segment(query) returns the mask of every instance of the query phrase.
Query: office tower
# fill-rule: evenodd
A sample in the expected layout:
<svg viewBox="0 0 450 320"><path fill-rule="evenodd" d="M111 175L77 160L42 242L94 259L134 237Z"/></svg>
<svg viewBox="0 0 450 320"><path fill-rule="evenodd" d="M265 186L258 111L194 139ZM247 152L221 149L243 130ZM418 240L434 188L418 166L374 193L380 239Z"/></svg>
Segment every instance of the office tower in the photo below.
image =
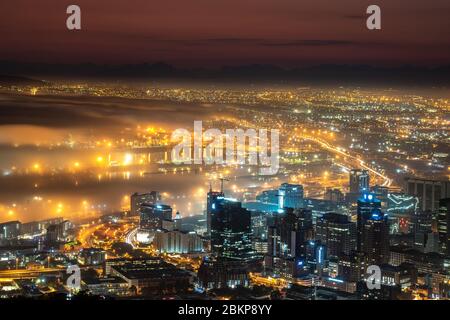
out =
<svg viewBox="0 0 450 320"><path fill-rule="evenodd" d="M162 204L145 204L147 203L141 205L140 212L140 228L152 231L162 228L163 220L172 220L172 209L170 206Z"/></svg>
<svg viewBox="0 0 450 320"><path fill-rule="evenodd" d="M209 238L211 235L211 220L212 206L215 201L220 197L222 198L224 197L224 193L222 192L212 191L211 188L207 195L206 217L207 230L207 234L206 234Z"/></svg>
<svg viewBox="0 0 450 320"><path fill-rule="evenodd" d="M287 209L286 212L290 212L291 211L298 217L299 225L300 228L304 235L304 237L305 241L313 239L313 220L312 211L309 209L297 209L291 210Z"/></svg>
<svg viewBox="0 0 450 320"><path fill-rule="evenodd" d="M326 213L323 217L319 218L316 223L316 240L318 240L326 246L327 250L327 254L329 258L338 258L344 254L349 255L352 251L356 250L356 224L349 221L347 216L335 213Z"/></svg>
<svg viewBox="0 0 450 320"><path fill-rule="evenodd" d="M140 215L140 211L141 205L146 204L155 204L160 201L161 201L161 195L156 191L152 191L149 193L135 193L131 195L130 200L130 215L134 216L138 216Z"/></svg>
<svg viewBox="0 0 450 320"><path fill-rule="evenodd" d="M437 219L439 239L439 243L443 253L450 255L450 202L450 198L446 198L439 201L439 210L437 215Z"/></svg>
<svg viewBox="0 0 450 320"><path fill-rule="evenodd" d="M445 198L450 198L450 181L425 180L423 179L406 178L404 188L407 194L411 196L417 196L419 199L420 210L425 211L435 211L439 209L439 200Z"/></svg>
<svg viewBox="0 0 450 320"><path fill-rule="evenodd" d="M245 261L249 261L254 258L254 254L252 250L251 215L250 211L242 207L241 203L234 200L225 198L218 195L211 203L211 250L212 256L218 259Z"/></svg>
<svg viewBox="0 0 450 320"><path fill-rule="evenodd" d="M293 208L295 209L303 207L303 186L294 184L283 183L280 187L278 191L279 203L279 209L288 208Z"/></svg>
<svg viewBox="0 0 450 320"><path fill-rule="evenodd" d="M424 212L420 211L411 216L411 231L414 237L414 248L422 252L439 252L439 240L438 233L433 230L433 214L429 211Z"/></svg>
<svg viewBox="0 0 450 320"><path fill-rule="evenodd" d="M362 253L363 237L363 230L365 221L371 216L372 212L378 212L381 207L381 201L376 198L373 194L369 194L365 193L358 199L357 206L357 251Z"/></svg>
<svg viewBox="0 0 450 320"><path fill-rule="evenodd" d="M330 201L338 203L341 203L345 201L344 195L339 189L327 188L325 192L324 199Z"/></svg>
<svg viewBox="0 0 450 320"><path fill-rule="evenodd" d="M268 214L262 212L256 211L252 211L251 214L251 225L253 238L256 239L266 240L267 238L268 216Z"/></svg>
<svg viewBox="0 0 450 320"><path fill-rule="evenodd" d="M381 211L381 200L376 199L375 195L364 193L357 203L357 251L364 256L367 263L372 264L378 264L387 263L389 259L389 234L388 215Z"/></svg>
<svg viewBox="0 0 450 320"><path fill-rule="evenodd" d="M358 254L354 253L348 255L343 255L339 258L338 263L338 276L345 281L355 283L361 280L361 276L365 274L366 270L366 266L360 260Z"/></svg>
<svg viewBox="0 0 450 320"><path fill-rule="evenodd" d="M369 174L367 170L356 169L352 169L350 173L349 191L353 194L360 194L363 192L368 192L369 190L370 182L370 178Z"/></svg>
<svg viewBox="0 0 450 320"><path fill-rule="evenodd" d="M307 267L305 262L306 250L306 245L308 241L312 239L313 233L312 218L312 214L310 210L303 209L299 210L288 209L276 216L272 224L268 229L268 250L265 259L265 264L266 272L291 279L295 278L304 273Z"/></svg>

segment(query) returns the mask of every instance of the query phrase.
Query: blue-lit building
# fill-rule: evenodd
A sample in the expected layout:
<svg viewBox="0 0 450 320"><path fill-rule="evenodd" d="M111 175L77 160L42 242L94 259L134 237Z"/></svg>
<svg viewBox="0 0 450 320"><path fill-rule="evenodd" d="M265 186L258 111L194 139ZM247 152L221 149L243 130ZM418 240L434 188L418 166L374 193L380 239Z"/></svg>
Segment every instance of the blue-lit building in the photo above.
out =
<svg viewBox="0 0 450 320"><path fill-rule="evenodd" d="M303 208L303 202L304 194L302 185L294 184L283 183L280 187L278 191L279 209L287 208L291 208L296 209Z"/></svg>
<svg viewBox="0 0 450 320"><path fill-rule="evenodd" d="M211 235L211 216L213 203L217 200L218 197L222 198L224 197L224 193L210 190L207 195L206 217L206 222L207 236L210 237Z"/></svg>
<svg viewBox="0 0 450 320"><path fill-rule="evenodd" d="M278 190L274 189L276 190L265 190L258 195L256 196L256 200L262 203L262 204L266 204L277 205L278 207Z"/></svg>
<svg viewBox="0 0 450 320"><path fill-rule="evenodd" d="M369 193L364 193L357 202L357 251L363 256L365 261L370 264L378 264L387 263L389 260L389 232L388 215L381 210L381 201L374 196L376 195Z"/></svg>
<svg viewBox="0 0 450 320"><path fill-rule="evenodd" d="M327 247L320 241L308 241L305 246L306 248L306 257L311 273L316 273L321 275L323 270L327 267L328 262Z"/></svg>

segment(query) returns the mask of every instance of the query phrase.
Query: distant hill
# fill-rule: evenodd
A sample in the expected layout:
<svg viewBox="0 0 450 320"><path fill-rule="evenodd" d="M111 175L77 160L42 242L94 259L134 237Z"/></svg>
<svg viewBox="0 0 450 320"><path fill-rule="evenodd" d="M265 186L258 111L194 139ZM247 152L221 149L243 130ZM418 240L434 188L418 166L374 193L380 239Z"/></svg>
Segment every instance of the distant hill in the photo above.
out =
<svg viewBox="0 0 450 320"><path fill-rule="evenodd" d="M408 85L431 86L450 86L450 66L429 67L408 65L396 67L382 67L366 65L322 65L293 68L285 68L274 65L254 64L248 65L226 66L216 69L197 68L193 69L185 68L177 68L164 62L115 65L104 65L88 63L80 64L61 64L23 63L11 61L0 61L0 70L5 73L19 77L0 78L0 83L4 81L14 82L38 81L33 79L23 78L18 75L37 76L42 77L46 76L67 78L106 79L124 79L131 78L147 80L168 79L175 79L211 81L224 81L228 82L239 81L291 83L299 82L306 84L361 85Z"/></svg>
<svg viewBox="0 0 450 320"><path fill-rule="evenodd" d="M0 85L41 85L46 84L42 81L26 77L18 76L4 75L0 75Z"/></svg>

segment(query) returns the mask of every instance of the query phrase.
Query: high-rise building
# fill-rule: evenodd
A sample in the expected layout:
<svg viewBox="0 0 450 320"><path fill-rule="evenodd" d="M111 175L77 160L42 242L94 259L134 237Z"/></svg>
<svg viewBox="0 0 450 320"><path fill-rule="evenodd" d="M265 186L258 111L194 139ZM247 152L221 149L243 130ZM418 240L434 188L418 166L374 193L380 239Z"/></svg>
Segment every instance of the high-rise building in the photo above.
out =
<svg viewBox="0 0 450 320"><path fill-rule="evenodd" d="M245 261L251 261L255 256L252 247L251 214L247 209L243 208L240 202L220 196L216 196L211 202L211 252L213 256L218 259Z"/></svg>
<svg viewBox="0 0 450 320"><path fill-rule="evenodd" d="M135 193L131 195L130 200L130 215L134 216L138 216L140 215L140 211L141 205L146 204L155 204L160 201L161 201L161 195L156 191L152 191L149 193Z"/></svg>
<svg viewBox="0 0 450 320"><path fill-rule="evenodd" d="M326 246L327 250L327 254L329 258L338 258L343 255L349 255L352 251L356 250L356 224L349 221L347 216L335 213L326 213L323 217L319 218L316 223L316 240L318 240Z"/></svg>
<svg viewBox="0 0 450 320"><path fill-rule="evenodd" d="M421 212L423 211L419 211L411 216L411 231L414 236L414 248L422 252L439 252L439 238L438 233L434 231L433 224L433 214L429 211Z"/></svg>
<svg viewBox="0 0 450 320"><path fill-rule="evenodd" d="M312 214L310 210L302 209L299 210L287 209L284 212L277 215L272 225L268 229L268 250L265 259L265 264L266 272L287 278L293 279L304 273L307 267L306 262L306 243L313 238Z"/></svg>
<svg viewBox="0 0 450 320"><path fill-rule="evenodd" d="M364 255L365 260L370 264L378 264L387 263L389 260L389 232L388 215L381 211L381 201L376 198L375 195L368 193L364 193L357 203L357 251Z"/></svg>
<svg viewBox="0 0 450 320"><path fill-rule="evenodd" d="M222 198L224 197L224 193L210 190L207 195L206 217L206 224L207 234L206 234L209 238L211 235L211 216L213 203L218 199L216 198Z"/></svg>
<svg viewBox="0 0 450 320"><path fill-rule="evenodd" d="M439 242L442 252L450 256L450 198L446 198L439 201L439 210L437 216L438 231L439 237Z"/></svg>
<svg viewBox="0 0 450 320"><path fill-rule="evenodd" d="M369 190L370 182L370 178L369 174L367 170L356 169L352 169L350 173L350 178L349 185L350 193L356 194L360 194L364 192L368 192Z"/></svg>
<svg viewBox="0 0 450 320"><path fill-rule="evenodd" d="M164 220L172 220L172 209L170 206L162 204L145 204L147 203L141 205L140 212L140 228L153 231L158 229L162 229L162 225Z"/></svg>
<svg viewBox="0 0 450 320"><path fill-rule="evenodd" d="M279 203L279 209L288 208L298 209L303 207L303 200L304 194L302 185L294 184L283 183L280 187L278 191Z"/></svg>
<svg viewBox="0 0 450 320"><path fill-rule="evenodd" d="M433 212L439 209L439 203L440 199L446 198L450 198L450 181L427 180L423 179L405 178L405 184L404 189L408 195L418 197L419 201L420 209L423 211L431 211Z"/></svg>
<svg viewBox="0 0 450 320"><path fill-rule="evenodd" d="M357 251L362 253L363 237L363 232L365 220L366 220L371 216L372 212L378 212L381 207L381 201L376 198L373 194L366 194L361 195L363 196L358 199L357 206Z"/></svg>

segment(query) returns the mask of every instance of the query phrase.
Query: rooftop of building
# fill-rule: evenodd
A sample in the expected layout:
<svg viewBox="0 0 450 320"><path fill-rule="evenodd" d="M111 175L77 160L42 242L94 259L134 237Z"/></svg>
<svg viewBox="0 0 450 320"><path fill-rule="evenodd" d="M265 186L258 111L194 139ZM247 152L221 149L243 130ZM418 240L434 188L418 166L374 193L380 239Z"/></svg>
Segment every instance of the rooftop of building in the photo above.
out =
<svg viewBox="0 0 450 320"><path fill-rule="evenodd" d="M126 284L127 282L123 279L119 277L101 277L99 278L95 277L92 277L88 278L83 278L83 283L87 285L97 285L105 283L112 284Z"/></svg>
<svg viewBox="0 0 450 320"><path fill-rule="evenodd" d="M179 269L172 265L164 262L157 264L137 264L127 263L123 265L115 266L110 267L126 278L131 279L169 279L183 277L189 277L190 275L187 271Z"/></svg>

